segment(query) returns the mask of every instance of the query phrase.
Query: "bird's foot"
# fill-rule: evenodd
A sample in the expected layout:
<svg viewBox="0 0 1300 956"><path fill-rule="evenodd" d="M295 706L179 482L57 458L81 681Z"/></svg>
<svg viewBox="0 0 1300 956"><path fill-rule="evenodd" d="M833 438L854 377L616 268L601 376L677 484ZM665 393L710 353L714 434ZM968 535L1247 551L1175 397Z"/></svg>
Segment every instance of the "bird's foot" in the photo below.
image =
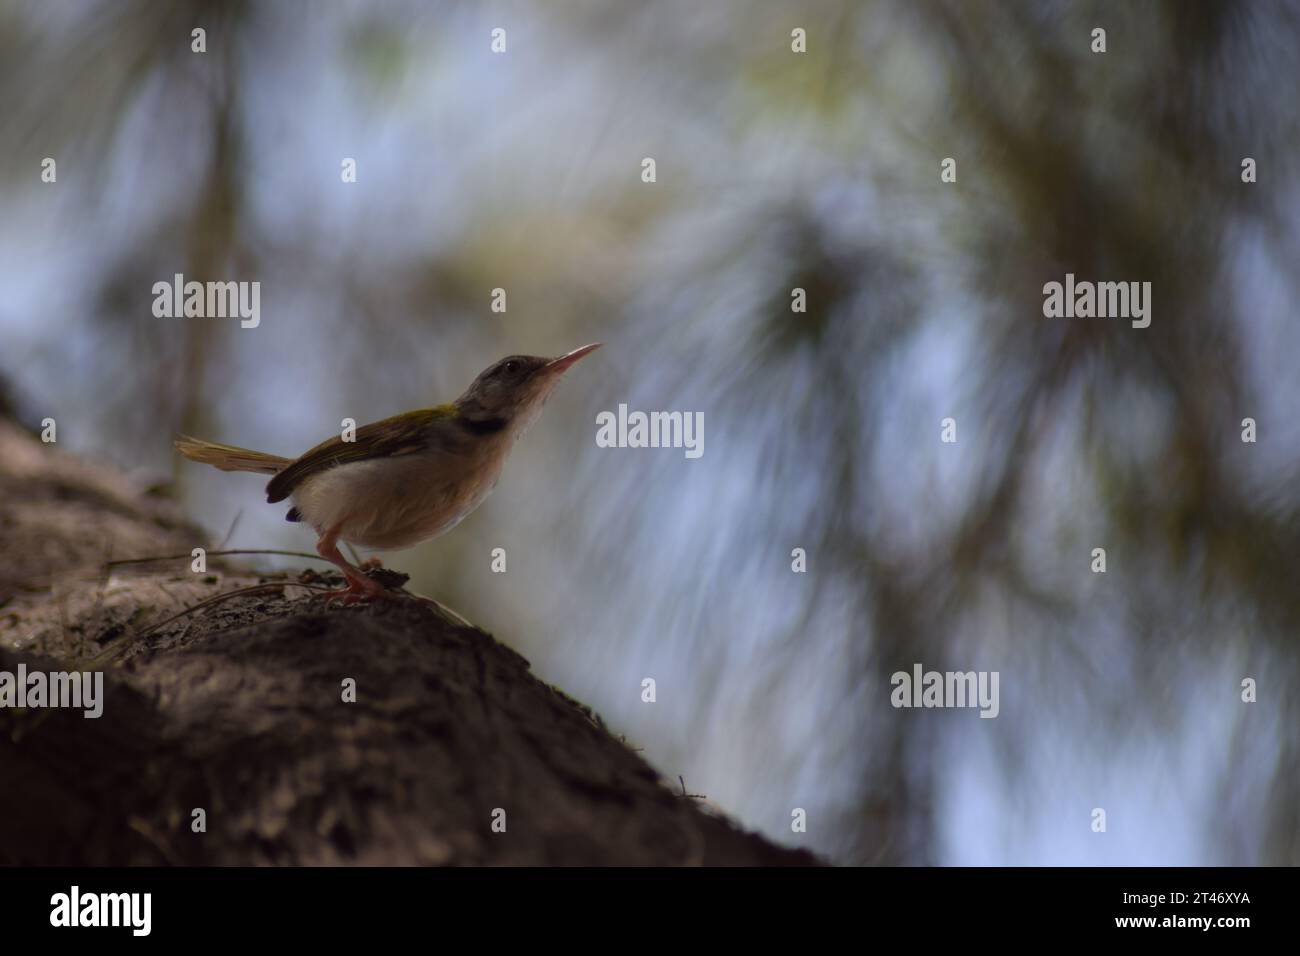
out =
<svg viewBox="0 0 1300 956"><path fill-rule="evenodd" d="M386 594L386 589L381 585L367 578L349 579L348 587L338 590L326 592L322 595L325 607L328 608L336 601L344 605L349 605L380 598Z"/></svg>
<svg viewBox="0 0 1300 956"><path fill-rule="evenodd" d="M360 562L358 568L363 571L379 570L383 570L383 566L382 561L377 557L373 556Z"/></svg>

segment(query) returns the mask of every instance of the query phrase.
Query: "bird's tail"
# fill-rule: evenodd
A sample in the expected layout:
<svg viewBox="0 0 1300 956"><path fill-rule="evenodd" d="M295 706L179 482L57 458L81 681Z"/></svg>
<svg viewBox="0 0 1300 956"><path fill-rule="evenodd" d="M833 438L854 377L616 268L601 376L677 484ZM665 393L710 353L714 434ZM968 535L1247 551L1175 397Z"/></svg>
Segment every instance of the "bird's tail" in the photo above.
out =
<svg viewBox="0 0 1300 956"><path fill-rule="evenodd" d="M274 474L291 463L291 459L233 446L210 442L181 435L175 442L176 449L188 459L213 466L221 470Z"/></svg>

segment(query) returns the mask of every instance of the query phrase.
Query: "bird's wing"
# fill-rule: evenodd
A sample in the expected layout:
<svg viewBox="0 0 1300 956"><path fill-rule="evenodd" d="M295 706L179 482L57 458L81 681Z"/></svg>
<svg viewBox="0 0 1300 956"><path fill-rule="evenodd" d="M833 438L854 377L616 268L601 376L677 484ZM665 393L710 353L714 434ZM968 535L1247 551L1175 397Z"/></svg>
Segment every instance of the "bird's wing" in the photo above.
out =
<svg viewBox="0 0 1300 956"><path fill-rule="evenodd" d="M276 474L267 485L267 502L274 503L287 498L304 479L336 465L370 459L392 457L426 450L438 444L437 430L430 428L442 421L451 422L457 414L454 405L445 405L406 413L363 426L356 431L355 440L347 442L335 436L309 450Z"/></svg>

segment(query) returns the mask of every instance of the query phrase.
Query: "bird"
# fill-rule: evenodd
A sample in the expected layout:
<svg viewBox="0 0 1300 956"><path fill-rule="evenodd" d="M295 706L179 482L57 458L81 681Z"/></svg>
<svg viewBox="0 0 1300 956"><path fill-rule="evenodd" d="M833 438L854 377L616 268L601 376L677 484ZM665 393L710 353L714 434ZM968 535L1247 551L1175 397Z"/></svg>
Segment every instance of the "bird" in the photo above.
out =
<svg viewBox="0 0 1300 956"><path fill-rule="evenodd" d="M550 394L568 369L602 345L598 341L553 358L524 355L507 356L483 370L454 402L404 413L356 428L354 436L333 436L294 459L180 435L173 444L183 457L224 470L272 475L266 489L268 503L292 501L286 520L308 524L317 533L316 553L342 570L348 587L326 592L326 603L350 604L383 596L385 588L343 557L338 542L369 550L401 550L450 531L482 503L498 482L511 448L536 420Z"/></svg>

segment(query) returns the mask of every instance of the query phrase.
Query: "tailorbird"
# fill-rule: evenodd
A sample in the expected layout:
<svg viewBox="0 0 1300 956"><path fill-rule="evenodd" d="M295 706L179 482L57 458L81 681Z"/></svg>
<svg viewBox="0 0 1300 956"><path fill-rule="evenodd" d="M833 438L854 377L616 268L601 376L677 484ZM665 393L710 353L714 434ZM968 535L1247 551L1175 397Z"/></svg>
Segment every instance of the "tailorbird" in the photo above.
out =
<svg viewBox="0 0 1300 956"><path fill-rule="evenodd" d="M515 355L500 360L482 372L459 398L449 404L408 412L358 428L351 442L335 436L294 459L181 436L174 444L184 457L228 471L246 471L273 475L266 488L269 503L292 499L288 521L306 521L318 534L317 552L342 570L349 587L327 594L327 604L335 599L348 603L379 596L385 589L347 561L339 551L338 541L373 550L404 549L450 530L477 507L495 487L511 447L536 418L563 373L601 345L593 342L557 358Z"/></svg>

